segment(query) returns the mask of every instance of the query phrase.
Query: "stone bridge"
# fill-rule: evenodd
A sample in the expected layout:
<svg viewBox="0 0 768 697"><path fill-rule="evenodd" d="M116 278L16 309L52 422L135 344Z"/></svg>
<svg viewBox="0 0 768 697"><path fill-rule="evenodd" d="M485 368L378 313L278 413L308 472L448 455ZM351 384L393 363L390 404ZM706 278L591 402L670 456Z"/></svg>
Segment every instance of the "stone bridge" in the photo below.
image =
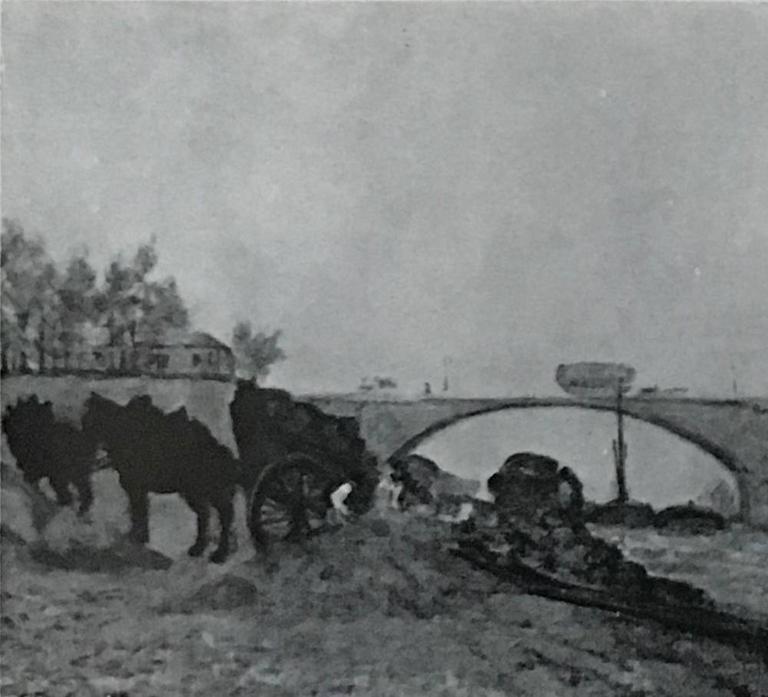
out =
<svg viewBox="0 0 768 697"><path fill-rule="evenodd" d="M753 525L768 529L768 400L751 401L723 400L626 398L623 411L628 415L657 426L693 443L715 457L734 475L740 494L740 518ZM339 396L324 396L307 398L327 413L357 417L361 425L361 432L373 452L383 461L393 459L414 449L425 439L461 420L474 416L505 410L550 407L586 408L606 411L616 409L610 402L601 400L579 401L570 398L466 399L425 399L417 401L392 401L368 400Z"/></svg>
<svg viewBox="0 0 768 697"><path fill-rule="evenodd" d="M718 459L734 476L739 489L742 520L768 530L768 400L738 401L710 400L630 399L623 401L626 414L655 425L692 442ZM410 451L429 436L463 419L477 415L510 409L527 409L541 407L563 407L613 410L611 403L598 401L580 402L567 398L537 399L425 399L417 401L371 400L332 395L303 397L329 413L357 417L368 446L383 462ZM84 401L92 389L122 404L136 394L149 394L157 405L167 412L184 405L191 417L201 420L222 443L237 453L228 410L235 386L231 383L188 379L150 380L120 378L87 381L77 377L20 376L2 379L2 405L13 403L22 395L37 394L42 400L51 400L58 416L78 422Z"/></svg>

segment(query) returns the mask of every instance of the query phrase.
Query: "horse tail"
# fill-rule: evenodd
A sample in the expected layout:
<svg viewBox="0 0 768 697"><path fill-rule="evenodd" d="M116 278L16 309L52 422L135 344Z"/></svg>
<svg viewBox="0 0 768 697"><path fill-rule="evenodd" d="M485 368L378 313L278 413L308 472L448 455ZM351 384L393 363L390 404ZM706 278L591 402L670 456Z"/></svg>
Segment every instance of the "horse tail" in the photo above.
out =
<svg viewBox="0 0 768 697"><path fill-rule="evenodd" d="M234 474L235 486L247 492L250 487L253 483L253 478L247 467L240 458L233 457L231 463L231 467Z"/></svg>

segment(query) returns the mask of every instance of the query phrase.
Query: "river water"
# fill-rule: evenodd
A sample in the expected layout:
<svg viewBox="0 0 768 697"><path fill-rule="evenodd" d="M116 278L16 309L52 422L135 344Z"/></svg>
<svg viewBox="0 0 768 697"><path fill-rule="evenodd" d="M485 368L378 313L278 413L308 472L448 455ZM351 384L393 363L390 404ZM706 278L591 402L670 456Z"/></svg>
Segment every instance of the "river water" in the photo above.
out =
<svg viewBox="0 0 768 697"><path fill-rule="evenodd" d="M569 407L539 407L503 411L465 419L432 436L414 451L431 459L446 471L482 482L481 494L486 498L485 482L511 453L527 451L548 455L573 469L584 485L585 497L601 503L615 497L615 467L611 441L617 436L616 419L613 413ZM727 515L738 511L738 494L734 478L717 459L697 446L661 428L630 417L625 417L625 440L627 444L627 481L631 499L648 502L657 508L692 501L711 507Z"/></svg>

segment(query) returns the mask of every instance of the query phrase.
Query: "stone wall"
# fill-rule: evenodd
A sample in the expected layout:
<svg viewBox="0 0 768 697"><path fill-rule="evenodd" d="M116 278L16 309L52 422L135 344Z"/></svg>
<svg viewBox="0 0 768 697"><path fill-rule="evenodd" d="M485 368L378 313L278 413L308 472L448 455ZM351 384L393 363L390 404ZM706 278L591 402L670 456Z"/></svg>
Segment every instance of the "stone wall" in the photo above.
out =
<svg viewBox="0 0 768 697"><path fill-rule="evenodd" d="M167 413L184 406L189 415L206 425L214 436L236 455L237 450L233 435L229 411L229 404L233 397L235 386L228 382L188 379L154 379L149 377L92 379L72 376L52 377L28 375L7 377L2 380L0 400L4 409L7 404L15 403L21 397L36 394L42 401L51 401L57 417L79 425L85 402L92 391L118 403L125 404L134 396L143 394L150 395L154 404Z"/></svg>

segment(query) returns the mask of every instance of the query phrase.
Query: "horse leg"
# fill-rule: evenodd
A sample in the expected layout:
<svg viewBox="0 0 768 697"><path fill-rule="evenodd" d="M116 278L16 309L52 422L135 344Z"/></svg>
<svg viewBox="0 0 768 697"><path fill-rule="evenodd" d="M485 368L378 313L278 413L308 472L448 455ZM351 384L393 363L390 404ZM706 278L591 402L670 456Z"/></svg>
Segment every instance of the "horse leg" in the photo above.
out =
<svg viewBox="0 0 768 697"><path fill-rule="evenodd" d="M72 494L69 488L70 482L68 478L58 473L49 476L49 481L56 495L58 504L62 506L68 506L72 504L73 500Z"/></svg>
<svg viewBox="0 0 768 697"><path fill-rule="evenodd" d="M197 517L197 536L195 542L188 550L188 555L194 557L198 557L202 555L208 544L208 533L210 514L210 507L207 501L195 498L193 499L187 499L187 502L195 513Z"/></svg>
<svg viewBox="0 0 768 697"><path fill-rule="evenodd" d="M225 561L230 552L230 538L232 534L232 525L234 517L233 494L231 492L221 494L213 504L217 511L221 530L220 534L219 543L216 549L209 558L212 563L221 563Z"/></svg>
<svg viewBox="0 0 768 697"><path fill-rule="evenodd" d="M45 495L41 487L41 484L43 477L37 474L33 474L28 471L24 471L23 476L24 481L28 484L38 493L44 496Z"/></svg>
<svg viewBox="0 0 768 697"><path fill-rule="evenodd" d="M78 515L82 517L87 515L91 508L94 498L91 478L89 472L84 472L76 477L74 481L74 485L78 493L79 501Z"/></svg>
<svg viewBox="0 0 768 697"><path fill-rule="evenodd" d="M148 523L149 505L148 494L144 489L131 489L127 491L128 495L131 521L131 529L128 537L134 542L141 544L145 544L149 542L149 532Z"/></svg>

